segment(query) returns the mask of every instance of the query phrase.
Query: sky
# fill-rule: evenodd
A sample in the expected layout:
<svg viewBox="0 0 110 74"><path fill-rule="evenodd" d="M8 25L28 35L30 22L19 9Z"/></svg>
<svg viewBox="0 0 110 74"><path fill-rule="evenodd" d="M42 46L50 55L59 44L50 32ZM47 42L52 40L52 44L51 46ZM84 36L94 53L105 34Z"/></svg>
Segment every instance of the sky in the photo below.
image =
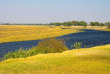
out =
<svg viewBox="0 0 110 74"><path fill-rule="evenodd" d="M7 23L45 23L58 22L75 21L84 21L89 22L93 21L104 22L110 22L110 0L0 0L0 22Z"/></svg>

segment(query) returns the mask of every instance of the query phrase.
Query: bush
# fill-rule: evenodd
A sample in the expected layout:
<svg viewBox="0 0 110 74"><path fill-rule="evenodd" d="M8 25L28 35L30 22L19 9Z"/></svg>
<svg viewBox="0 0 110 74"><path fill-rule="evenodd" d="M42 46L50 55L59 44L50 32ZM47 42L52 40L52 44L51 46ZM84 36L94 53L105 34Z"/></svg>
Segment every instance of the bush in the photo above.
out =
<svg viewBox="0 0 110 74"><path fill-rule="evenodd" d="M26 57L35 55L39 53L41 53L41 52L37 47L33 47L26 52Z"/></svg>
<svg viewBox="0 0 110 74"><path fill-rule="evenodd" d="M69 49L68 48L65 44L65 41L62 39L50 38L52 39L46 39L42 41L39 42L37 47L40 49L42 53L54 53L61 52Z"/></svg>
<svg viewBox="0 0 110 74"><path fill-rule="evenodd" d="M82 45L82 42L75 42L77 43L73 43L75 44L71 46L71 50L72 48L79 49L80 49Z"/></svg>

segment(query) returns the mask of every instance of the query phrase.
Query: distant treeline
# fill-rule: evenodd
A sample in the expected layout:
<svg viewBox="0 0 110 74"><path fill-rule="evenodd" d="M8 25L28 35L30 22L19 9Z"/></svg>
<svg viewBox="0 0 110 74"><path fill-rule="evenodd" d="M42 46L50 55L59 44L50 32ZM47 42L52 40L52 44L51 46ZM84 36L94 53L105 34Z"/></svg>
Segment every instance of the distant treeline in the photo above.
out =
<svg viewBox="0 0 110 74"><path fill-rule="evenodd" d="M62 26L82 26L86 27L88 25L93 26L91 27L95 26L99 26L103 27L104 26L108 26L110 29L110 22L101 23L99 22L92 22L88 23L84 21L68 21L70 22L66 22L60 23L61 22L50 23L44 24L40 23L36 24L16 24L6 23L1 25L49 25Z"/></svg>
<svg viewBox="0 0 110 74"><path fill-rule="evenodd" d="M35 24L30 23L26 24L22 23L18 24L19 23L3 23L0 25L50 25L48 24L43 24L39 23Z"/></svg>
<svg viewBox="0 0 110 74"><path fill-rule="evenodd" d="M86 23L88 22L82 21L72 21L68 22L60 23L58 22L54 23L50 23L49 25L62 26L82 26L86 27L87 25L93 26L91 27L95 26L99 26L103 27L104 26L108 26L110 29L110 22L101 23L99 22L91 22L88 24Z"/></svg>

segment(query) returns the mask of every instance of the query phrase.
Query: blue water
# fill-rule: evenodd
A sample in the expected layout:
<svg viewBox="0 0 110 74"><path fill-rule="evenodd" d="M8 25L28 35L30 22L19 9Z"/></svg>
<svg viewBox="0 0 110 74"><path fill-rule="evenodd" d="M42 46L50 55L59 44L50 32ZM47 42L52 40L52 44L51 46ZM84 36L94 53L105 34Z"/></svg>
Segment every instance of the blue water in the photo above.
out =
<svg viewBox="0 0 110 74"><path fill-rule="evenodd" d="M76 42L82 42L83 45L85 44L87 47L95 46L100 45L110 44L110 32L104 31L90 30L84 30L84 32L70 34L59 37L56 38L59 38L64 39L66 43L66 46L70 48L71 48L71 44L72 45ZM34 40L30 41L22 41L16 42L2 43L0 45L0 57L3 57L3 55L11 51L19 50L20 48L27 49L32 48L32 47L37 45L40 40ZM83 47L85 46L81 46Z"/></svg>

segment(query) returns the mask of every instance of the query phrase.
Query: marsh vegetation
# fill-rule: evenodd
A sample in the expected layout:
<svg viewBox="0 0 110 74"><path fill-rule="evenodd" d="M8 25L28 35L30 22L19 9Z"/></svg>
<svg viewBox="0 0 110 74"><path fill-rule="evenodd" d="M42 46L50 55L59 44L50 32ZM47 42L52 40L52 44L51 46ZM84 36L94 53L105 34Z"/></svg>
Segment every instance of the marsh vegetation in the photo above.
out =
<svg viewBox="0 0 110 74"><path fill-rule="evenodd" d="M20 49L13 52L12 51L7 53L7 54L4 55L4 60L11 58L24 58L35 55L39 54L43 53L41 54L54 53L60 53L69 49L65 44L65 41L62 39L50 38L52 39L47 39L40 41L36 47L33 47L28 50Z"/></svg>
<svg viewBox="0 0 110 74"><path fill-rule="evenodd" d="M87 73L92 74L94 73L99 74L99 73L108 74L110 73L110 53L110 45L106 45L104 44L110 44L110 32L106 32L110 30L106 28L108 27L103 26L105 27L93 26L94 27L88 26L85 28L81 26L61 27L60 25L59 27L53 26L55 27L45 26L6 26L8 25L0 27L2 29L0 32L1 37L1 43L0 45L4 45L5 47L2 48L8 47L12 47L16 45L16 43L18 43L22 45L22 43L25 44L28 46L31 45L31 44L34 45L30 41L24 41L26 40L33 40L35 36L39 38L35 38L36 40L41 39L45 39L43 40L39 40L38 42L38 46L35 42L35 46L27 50L23 49L15 50L6 54L5 55L4 57L5 61L0 62L0 73L3 74L8 74L6 73L13 74L23 74L38 73L40 74L45 73L49 74L52 73L56 74L61 73L76 73L83 74ZM104 46L93 47L93 46L100 45L102 45L98 43L103 43L104 45ZM68 50L70 46L71 49L73 49L74 47L75 50ZM81 48L83 47L88 47L86 46L91 47L93 48ZM49 39L52 37L58 37L56 38ZM24 42L14 42L16 41L22 41ZM13 42L11 43L5 43L3 42ZM97 31L99 30L105 30L103 31ZM82 29L86 29L87 30L82 30ZM94 29L95 30L90 30L90 29ZM29 45L28 45L27 44L27 42L29 43ZM9 45L9 44L13 44L14 45ZM36 34L38 35L34 35L35 34ZM2 41L3 40L4 38L4 41Z"/></svg>

